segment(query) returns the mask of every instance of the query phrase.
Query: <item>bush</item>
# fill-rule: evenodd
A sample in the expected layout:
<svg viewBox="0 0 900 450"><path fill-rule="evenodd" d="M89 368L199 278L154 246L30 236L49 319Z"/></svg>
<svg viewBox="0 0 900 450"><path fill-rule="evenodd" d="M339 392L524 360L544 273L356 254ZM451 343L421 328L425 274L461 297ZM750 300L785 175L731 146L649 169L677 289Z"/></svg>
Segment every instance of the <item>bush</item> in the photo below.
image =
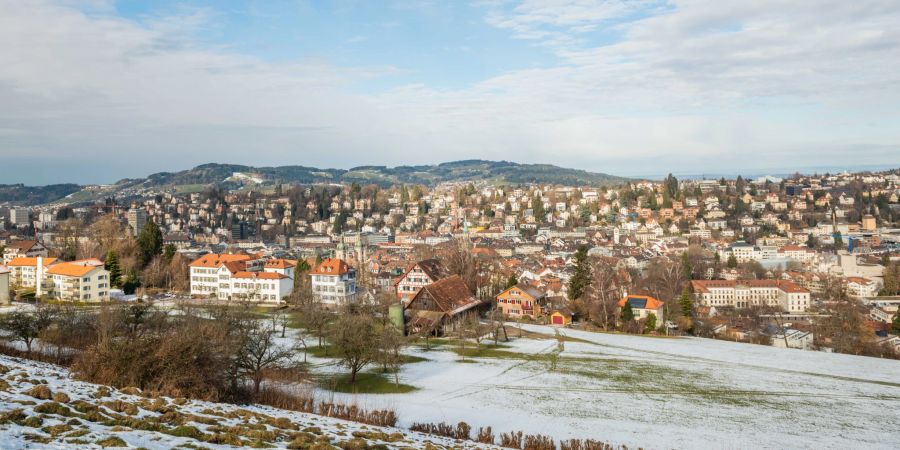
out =
<svg viewBox="0 0 900 450"><path fill-rule="evenodd" d="M51 390L45 385L39 384L26 391L25 394L38 399L43 400L50 400L52 396Z"/></svg>

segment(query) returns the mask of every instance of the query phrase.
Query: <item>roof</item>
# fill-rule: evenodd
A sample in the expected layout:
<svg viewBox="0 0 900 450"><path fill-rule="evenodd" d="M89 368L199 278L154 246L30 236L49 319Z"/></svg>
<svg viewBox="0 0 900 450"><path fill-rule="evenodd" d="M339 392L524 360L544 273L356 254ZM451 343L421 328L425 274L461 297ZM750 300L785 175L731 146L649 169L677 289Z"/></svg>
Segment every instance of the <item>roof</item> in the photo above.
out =
<svg viewBox="0 0 900 450"><path fill-rule="evenodd" d="M514 286L508 288L499 294L498 293L498 297L511 290L515 289L523 292L533 299L539 300L547 295L540 290L532 286L523 283L519 283Z"/></svg>
<svg viewBox="0 0 900 450"><path fill-rule="evenodd" d="M766 288L778 288L785 292L792 293L809 293L808 290L791 281L785 280L745 280L695 280L691 281L694 292L703 293L708 293L710 288L734 288L740 285L749 287Z"/></svg>
<svg viewBox="0 0 900 450"><path fill-rule="evenodd" d="M632 308L639 309L644 309L657 310L663 307L664 303L650 296L638 295L628 295L620 300L618 303L619 308L625 306L626 301L630 304Z"/></svg>
<svg viewBox="0 0 900 450"><path fill-rule="evenodd" d="M252 279L283 279L288 277L284 275L279 273L267 272L259 272L239 271L232 275L233 278Z"/></svg>
<svg viewBox="0 0 900 450"><path fill-rule="evenodd" d="M342 260L337 258L327 258L323 262L309 273L313 275L342 275L349 272L352 269L349 264Z"/></svg>
<svg viewBox="0 0 900 450"><path fill-rule="evenodd" d="M199 258L191 263L189 267L197 267L216 268L227 262L238 262L250 260L250 256L242 254L220 254L210 253Z"/></svg>
<svg viewBox="0 0 900 450"><path fill-rule="evenodd" d="M426 259L428 260L423 260L416 263L428 277L435 281L451 276L451 274L443 265L441 262L436 259Z"/></svg>
<svg viewBox="0 0 900 450"><path fill-rule="evenodd" d="M74 277L81 277L86 275L98 268L102 269L102 262L95 260L84 260L60 263L48 268L47 273L53 275L69 276Z"/></svg>
<svg viewBox="0 0 900 450"><path fill-rule="evenodd" d="M37 257L18 257L13 259L6 265L10 267L17 266L29 266L29 267L37 265ZM43 263L46 267L56 262L57 258L48 257L43 259Z"/></svg>
<svg viewBox="0 0 900 450"><path fill-rule="evenodd" d="M296 266L296 262L285 259L273 259L265 262L265 268L282 269L292 268Z"/></svg>
<svg viewBox="0 0 900 450"><path fill-rule="evenodd" d="M10 242L6 245L6 249L15 249L23 251L27 251L39 243L35 240L16 240Z"/></svg>
<svg viewBox="0 0 900 450"><path fill-rule="evenodd" d="M481 303L481 301L473 296L464 280L458 275L452 275L424 287L419 291L408 306L413 306L422 295L429 295L433 299L439 309L443 312L451 315L459 313L471 308Z"/></svg>

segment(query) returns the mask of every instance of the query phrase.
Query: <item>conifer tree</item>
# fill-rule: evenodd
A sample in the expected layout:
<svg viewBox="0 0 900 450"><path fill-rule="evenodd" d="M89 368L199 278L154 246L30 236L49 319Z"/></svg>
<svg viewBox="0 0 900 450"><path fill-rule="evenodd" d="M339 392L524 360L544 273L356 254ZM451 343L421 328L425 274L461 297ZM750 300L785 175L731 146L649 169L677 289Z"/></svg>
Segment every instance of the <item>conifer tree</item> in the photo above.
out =
<svg viewBox="0 0 900 450"><path fill-rule="evenodd" d="M689 287L686 285L684 288L679 301L681 308L682 315L688 318L692 317L692 300L690 294Z"/></svg>
<svg viewBox="0 0 900 450"><path fill-rule="evenodd" d="M121 269L119 265L117 254L114 250L109 250L106 257L104 266L109 273L110 286L118 288L121 283Z"/></svg>
<svg viewBox="0 0 900 450"><path fill-rule="evenodd" d="M161 254L163 249L163 241L161 231L157 224L151 220L146 223L139 236L138 241L138 254L141 267L146 266L156 256Z"/></svg>
<svg viewBox="0 0 900 450"><path fill-rule="evenodd" d="M580 246L575 254L575 261L576 259L574 274L570 280L569 291L569 298L573 300L581 298L590 282L591 278L591 270L588 259L587 250L587 245Z"/></svg>
<svg viewBox="0 0 900 450"><path fill-rule="evenodd" d="M625 304L622 310L622 319L624 325L630 322L634 319L634 313L631 305L629 302L625 302Z"/></svg>

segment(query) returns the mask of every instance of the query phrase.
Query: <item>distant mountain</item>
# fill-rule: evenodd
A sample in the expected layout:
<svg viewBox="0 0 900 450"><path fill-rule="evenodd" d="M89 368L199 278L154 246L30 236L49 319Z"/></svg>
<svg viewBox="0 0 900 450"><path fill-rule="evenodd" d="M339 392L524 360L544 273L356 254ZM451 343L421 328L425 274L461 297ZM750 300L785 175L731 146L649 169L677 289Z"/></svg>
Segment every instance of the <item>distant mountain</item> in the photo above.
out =
<svg viewBox="0 0 900 450"><path fill-rule="evenodd" d="M82 187L76 184L58 184L42 186L26 186L22 184L4 185L0 184L0 203L10 202L11 203L28 205L48 203L59 199L76 192L80 191Z"/></svg>
<svg viewBox="0 0 900 450"><path fill-rule="evenodd" d="M480 180L511 183L553 183L596 186L622 183L628 179L601 173L596 173L541 164L520 164L504 161L466 160L432 165L386 167L382 166L360 166L348 170L336 169L323 169L301 166L257 167L227 164L203 164L192 169L174 173L157 173L147 177L148 185L181 185L219 183L227 180L242 181L252 178L285 183L345 183L378 184L384 186L402 183L433 185L439 182ZM235 179L234 174L242 174L241 179Z"/></svg>
<svg viewBox="0 0 900 450"><path fill-rule="evenodd" d="M496 183L546 183L596 187L627 182L627 178L544 164L521 164L504 161L465 160L432 165L386 167L382 166L360 166L348 170L338 169L323 169L301 166L255 167L243 165L209 163L178 172L159 172L143 178L120 180L101 194L107 196L133 188L174 187L178 186L195 188L199 186L216 184L325 183L346 183L375 184L385 187L398 184L422 184L431 186L443 182L466 181L488 181ZM68 196L74 201L84 201L97 196L79 192L82 187L72 184L31 187L20 185L0 185L0 204L5 202L30 205L53 202Z"/></svg>

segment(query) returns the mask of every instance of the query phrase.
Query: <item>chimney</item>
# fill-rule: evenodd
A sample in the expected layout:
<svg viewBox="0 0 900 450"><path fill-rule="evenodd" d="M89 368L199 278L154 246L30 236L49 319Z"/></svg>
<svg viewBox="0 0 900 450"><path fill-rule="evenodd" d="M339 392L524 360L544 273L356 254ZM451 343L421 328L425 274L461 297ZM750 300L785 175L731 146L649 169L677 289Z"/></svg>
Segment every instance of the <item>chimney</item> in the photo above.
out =
<svg viewBox="0 0 900 450"><path fill-rule="evenodd" d="M35 296L39 299L43 294L43 280L44 272L43 257L39 255L36 259L35 280L36 287Z"/></svg>

